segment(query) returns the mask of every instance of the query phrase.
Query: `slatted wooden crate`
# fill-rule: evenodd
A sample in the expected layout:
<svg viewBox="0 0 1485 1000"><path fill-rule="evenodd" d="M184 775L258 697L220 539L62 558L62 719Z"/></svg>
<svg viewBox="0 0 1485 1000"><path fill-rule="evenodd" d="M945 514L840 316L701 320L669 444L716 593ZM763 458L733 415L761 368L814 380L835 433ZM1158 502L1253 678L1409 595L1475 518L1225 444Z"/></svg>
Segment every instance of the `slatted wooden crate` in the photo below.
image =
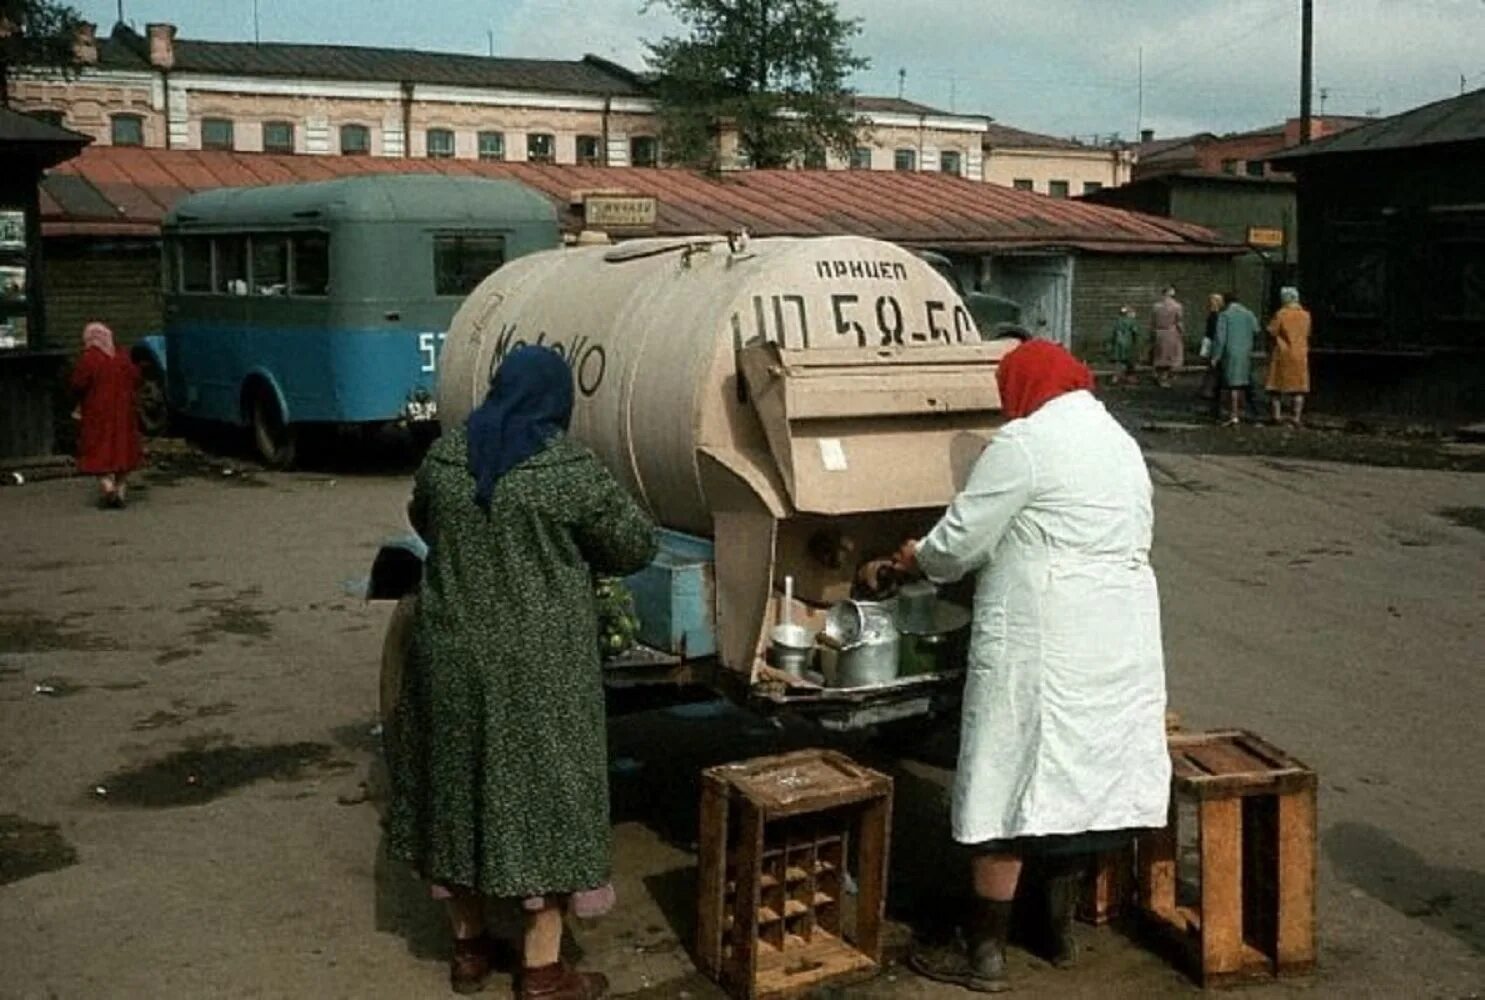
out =
<svg viewBox="0 0 1485 1000"><path fill-rule="evenodd" d="M1174 776L1170 821L1164 830L1142 836L1137 849L1140 910L1154 929L1175 946L1203 986L1219 986L1249 979L1308 974L1315 965L1316 775L1310 768L1249 732L1231 730L1169 734ZM1200 864L1197 907L1178 904L1178 805L1182 799L1196 802Z"/></svg>
<svg viewBox="0 0 1485 1000"><path fill-rule="evenodd" d="M700 967L734 997L751 1000L792 995L842 979L869 974L879 966L885 905L892 786L890 779L831 751L812 750L709 769L703 774L702 791L697 955ZM846 893L847 867L853 844L858 887L853 907Z"/></svg>

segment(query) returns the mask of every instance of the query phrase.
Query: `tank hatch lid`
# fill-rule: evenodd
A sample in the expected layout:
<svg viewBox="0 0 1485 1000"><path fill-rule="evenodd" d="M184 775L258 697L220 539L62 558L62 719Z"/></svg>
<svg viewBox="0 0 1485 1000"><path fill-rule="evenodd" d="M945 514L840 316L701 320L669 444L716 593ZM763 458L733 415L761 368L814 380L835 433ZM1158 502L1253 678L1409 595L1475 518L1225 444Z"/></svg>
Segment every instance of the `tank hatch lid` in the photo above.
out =
<svg viewBox="0 0 1485 1000"><path fill-rule="evenodd" d="M739 352L739 367L792 504L798 511L826 515L942 506L952 500L1001 417L995 374L1000 359L1014 344L981 342L972 344L871 349L785 350L774 344L758 344Z"/></svg>
<svg viewBox="0 0 1485 1000"><path fill-rule="evenodd" d="M726 244L726 238L721 236L699 236L695 237L675 237L628 240L604 253L603 258L606 263L621 263L655 256L667 253L678 253L689 249L693 252L709 251L712 246L721 243Z"/></svg>

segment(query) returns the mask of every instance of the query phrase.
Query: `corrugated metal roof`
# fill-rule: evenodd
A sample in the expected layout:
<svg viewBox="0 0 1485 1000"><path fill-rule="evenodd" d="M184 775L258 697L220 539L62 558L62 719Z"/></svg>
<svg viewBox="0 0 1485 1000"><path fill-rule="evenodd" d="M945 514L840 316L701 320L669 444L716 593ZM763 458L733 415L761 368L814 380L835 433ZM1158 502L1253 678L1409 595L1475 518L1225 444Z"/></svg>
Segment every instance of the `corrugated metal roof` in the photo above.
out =
<svg viewBox="0 0 1485 1000"><path fill-rule="evenodd" d="M659 235L697 235L745 228L756 236L859 234L912 245L975 250L1075 246L1106 252L1238 252L1242 249L1199 226L1103 206L1048 197L936 173L845 171L742 171L719 176L678 169L645 169L473 161L321 156L95 147L44 177L43 227L46 234L111 231L133 234L158 225L168 208L188 193L219 187L270 184L377 173L413 172L515 179L546 195L556 205L564 230L581 229L581 198L584 191L622 191L657 198ZM80 184L92 188L98 198L82 195Z"/></svg>
<svg viewBox="0 0 1485 1000"><path fill-rule="evenodd" d="M178 38L174 42L174 72L256 77L420 83L438 85L638 97L646 91L636 75L618 65L592 55L577 61L498 57L374 47L267 42L261 43L208 41ZM117 25L108 39L99 41L99 67L148 71L149 41L125 25Z"/></svg>
<svg viewBox="0 0 1485 1000"><path fill-rule="evenodd" d="M1322 156L1407 149L1425 146L1485 140L1485 88L1461 96L1440 101L1392 117L1373 121L1283 152L1270 159L1272 163L1289 163Z"/></svg>
<svg viewBox="0 0 1485 1000"><path fill-rule="evenodd" d="M852 107L855 111L868 114L872 112L938 116L952 114L936 108L901 98L863 95L855 95L852 99Z"/></svg>
<svg viewBox="0 0 1485 1000"><path fill-rule="evenodd" d="M0 142L80 147L92 141L91 137L8 108L0 107Z"/></svg>
<svg viewBox="0 0 1485 1000"><path fill-rule="evenodd" d="M1070 140L1023 130L993 122L991 122L981 144L986 148L1012 148L1074 150L1097 152L1106 151L1093 146L1089 146Z"/></svg>

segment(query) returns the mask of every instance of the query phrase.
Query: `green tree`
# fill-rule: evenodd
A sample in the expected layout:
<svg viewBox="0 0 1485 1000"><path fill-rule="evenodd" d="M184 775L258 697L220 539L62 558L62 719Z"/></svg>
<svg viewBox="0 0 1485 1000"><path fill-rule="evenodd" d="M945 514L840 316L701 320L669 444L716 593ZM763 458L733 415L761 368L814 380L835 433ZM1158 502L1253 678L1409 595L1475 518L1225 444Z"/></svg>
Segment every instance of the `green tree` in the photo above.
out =
<svg viewBox="0 0 1485 1000"><path fill-rule="evenodd" d="M9 107L9 82L12 72L22 67L35 67L54 70L70 76L79 64L73 46L76 31L83 22L81 14L71 6L51 0L0 0L0 107Z"/></svg>
<svg viewBox="0 0 1485 1000"><path fill-rule="evenodd" d="M853 53L849 42L861 32L859 19L841 18L834 0L647 0L645 7L666 6L690 32L687 37L668 36L647 44L667 159L695 166L714 163L718 128L727 122L737 129L741 149L755 168L783 167L797 160L819 162L829 150L848 156L865 122L851 113L848 76L869 63Z"/></svg>

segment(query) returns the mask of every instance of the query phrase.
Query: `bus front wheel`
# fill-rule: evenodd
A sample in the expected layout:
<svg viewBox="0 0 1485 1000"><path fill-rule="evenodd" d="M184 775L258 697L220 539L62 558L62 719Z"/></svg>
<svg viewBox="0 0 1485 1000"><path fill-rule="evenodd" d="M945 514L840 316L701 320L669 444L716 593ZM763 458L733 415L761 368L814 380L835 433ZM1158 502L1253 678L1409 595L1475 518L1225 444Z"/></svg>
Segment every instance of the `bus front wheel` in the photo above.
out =
<svg viewBox="0 0 1485 1000"><path fill-rule="evenodd" d="M141 431L148 437L164 436L169 430L171 422L164 377L157 366L148 360L140 363L141 377L136 397L136 407Z"/></svg>
<svg viewBox="0 0 1485 1000"><path fill-rule="evenodd" d="M250 414L253 442L258 455L266 466L276 469L283 469L292 465L296 457L297 434L296 429L287 423L273 394L260 387L251 397Z"/></svg>

